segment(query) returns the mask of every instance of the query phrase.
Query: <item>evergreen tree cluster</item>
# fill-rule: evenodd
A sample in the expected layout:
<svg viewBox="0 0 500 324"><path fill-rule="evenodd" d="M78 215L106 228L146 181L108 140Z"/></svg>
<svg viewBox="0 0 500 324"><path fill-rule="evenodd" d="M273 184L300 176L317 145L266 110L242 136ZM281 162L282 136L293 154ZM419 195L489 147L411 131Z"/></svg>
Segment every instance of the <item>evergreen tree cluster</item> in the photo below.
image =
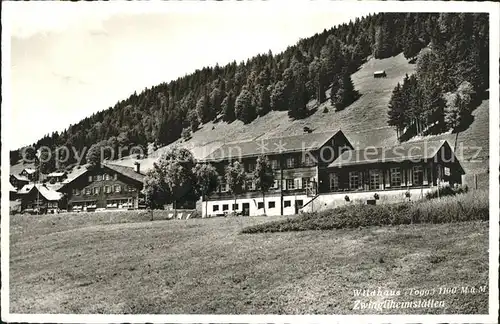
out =
<svg viewBox="0 0 500 324"><path fill-rule="evenodd" d="M260 54L240 63L234 61L224 66L205 67L175 80L145 89L140 94L134 93L128 98L105 110L98 112L61 132L55 132L42 138L32 145L35 149L45 145L54 149L62 145L70 148L67 165L73 165L76 161L75 152L87 151L93 146L119 146L124 145L147 147L149 143L156 147L172 143L184 135L187 139L189 131L193 132L209 121L224 121L229 123L238 120L248 123L272 110L287 111L290 118L299 119L308 116L307 103L312 100L318 105L326 100L326 91L330 88L330 99L336 110L343 109L358 98L349 76L371 55L376 58L388 57L403 52L407 58L411 59L432 40L432 52L439 60L431 59L428 65L419 65L433 71L432 75L439 83L438 93L455 90L462 81L468 81L476 88L484 89L487 85L488 53L488 16L483 14L380 13L356 19L301 40L295 45L278 54ZM391 118L389 122L406 127L409 121ZM418 86L428 83L419 80L424 77L424 72L418 72L417 79ZM13 151L10 160L15 163L20 153ZM409 83L399 88L409 88ZM405 112L404 116L416 114ZM131 154L125 150L122 155Z"/></svg>
<svg viewBox="0 0 500 324"><path fill-rule="evenodd" d="M393 91L389 104L388 119L388 124L395 127L399 139L404 140L416 135L424 134L436 134L450 130L458 131L467 127L472 121L471 113L485 93L489 86L489 61L488 16L484 14L458 14L443 13L433 16L430 25L426 28L428 36L417 33L422 38L429 38L429 49L420 53L417 59L416 73L405 77L402 84L398 84ZM404 53L410 58L416 56L416 51L409 49L412 54Z"/></svg>

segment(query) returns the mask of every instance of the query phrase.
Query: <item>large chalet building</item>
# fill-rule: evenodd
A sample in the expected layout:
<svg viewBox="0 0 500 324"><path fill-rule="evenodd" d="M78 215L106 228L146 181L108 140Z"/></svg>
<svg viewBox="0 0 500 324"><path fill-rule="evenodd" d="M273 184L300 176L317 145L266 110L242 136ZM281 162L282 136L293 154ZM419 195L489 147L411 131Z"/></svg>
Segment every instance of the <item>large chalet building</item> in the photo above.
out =
<svg viewBox="0 0 500 324"><path fill-rule="evenodd" d="M341 130L322 133L310 133L299 135L225 144L204 158L203 162L213 164L220 175L220 185L217 192L209 196L207 210L208 216L220 215L231 212L236 212L245 215L260 215L264 213L264 203L267 215L283 215L297 213L316 193L319 185L326 175L328 164L335 160L343 151L352 149L351 145ZM262 195L257 189L251 175L255 168L257 158L261 155L266 155L269 159L275 175L274 187L262 199ZM224 169L234 160L241 161L247 173L248 179L245 184L245 193L238 195L236 204L232 195L229 191L229 186L224 180ZM205 217L205 207L201 213Z"/></svg>
<svg viewBox="0 0 500 324"><path fill-rule="evenodd" d="M64 184L58 191L64 194L67 200L67 211L121 210L138 209L145 176L140 170L140 165L137 163L135 168L104 163L102 163L98 166L89 166L86 171Z"/></svg>
<svg viewBox="0 0 500 324"><path fill-rule="evenodd" d="M464 171L447 141L442 140L438 141L430 141L410 142L390 147L376 147L360 150L346 151L328 166L328 182L324 184L320 191L327 194L328 199L318 199L335 205L343 204L347 201L354 200L363 201L377 199L390 199L391 201L404 198L413 199L420 199L429 191L440 185L449 185L460 184Z"/></svg>
<svg viewBox="0 0 500 324"><path fill-rule="evenodd" d="M218 216L233 212L249 215L264 215L264 205L266 215L288 215L304 211L311 211L335 207L355 202L365 203L380 200L400 201L422 199L426 193L440 185L461 183L461 177L464 172L447 141L428 141L404 143L393 147L370 147L356 151L341 130L333 132L317 133L225 144L204 158L203 162L213 164L221 176L219 189L206 199L207 207L202 209L203 217ZM263 198L251 176L256 164L256 158L262 154L269 158L275 173L275 184ZM225 167L234 160L239 160L244 166L248 179L245 185L245 192L236 196L236 202L224 179Z"/></svg>

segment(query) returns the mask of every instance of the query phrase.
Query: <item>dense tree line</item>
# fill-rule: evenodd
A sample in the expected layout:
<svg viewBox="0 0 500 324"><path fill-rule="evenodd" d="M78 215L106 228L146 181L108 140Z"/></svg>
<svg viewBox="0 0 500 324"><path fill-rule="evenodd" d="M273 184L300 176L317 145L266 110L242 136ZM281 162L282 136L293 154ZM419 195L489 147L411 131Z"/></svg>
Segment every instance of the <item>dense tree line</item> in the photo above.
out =
<svg viewBox="0 0 500 324"><path fill-rule="evenodd" d="M419 86L431 80L421 81L427 70L434 71L432 76L441 82L437 93L454 90L464 77L476 87L484 88L488 77L477 77L466 58L473 57L474 62L481 62L487 54L487 15L474 14L381 13L354 20L332 28L300 41L279 54L261 54L239 63L234 61L224 66L206 67L172 81L154 86L117 103L114 107L98 112L61 132L55 132L34 143L34 147L46 146L54 148L64 146L71 148L67 165L71 165L77 161L73 151L91 150L85 156L91 159L98 147L109 146L116 147L124 145L146 147L150 142L157 146L170 144L181 137L187 138L203 124L212 121L232 122L238 120L248 123L272 110L288 111L290 118L299 119L307 116L311 108L306 105L309 101L318 105L326 101L328 93L335 110L344 109L359 96L354 90L350 77L371 54L376 58L385 58L403 52L407 58L414 59L421 49L433 41L432 55L436 55L440 60L429 59L429 64L419 63L422 72L417 73ZM395 112L390 113L390 123L402 129L417 122L395 118L398 108L394 108ZM11 162L16 161L20 152L11 152ZM486 62L486 70L481 66L481 76L489 68ZM432 99L432 93L426 93L428 101ZM420 112L416 119L423 124ZM132 153L125 149L121 155ZM471 40L477 47L468 45ZM439 70L435 71L435 66L440 64ZM411 87L409 83L400 87ZM80 163L87 163L86 157Z"/></svg>
<svg viewBox="0 0 500 324"><path fill-rule="evenodd" d="M393 91L389 105L388 124L394 126L401 141L416 135L424 134L436 134L451 130L458 131L466 128L472 121L472 111L483 97L489 86L489 57L488 16L484 14L457 14L443 13L432 17L431 24L422 30L407 28L410 34L406 37L408 45L403 54L408 58L413 58L417 56L420 46L413 45L415 38L410 35L418 35L418 39L429 39L428 50L422 52L418 55L416 73L405 77L402 83L397 85Z"/></svg>

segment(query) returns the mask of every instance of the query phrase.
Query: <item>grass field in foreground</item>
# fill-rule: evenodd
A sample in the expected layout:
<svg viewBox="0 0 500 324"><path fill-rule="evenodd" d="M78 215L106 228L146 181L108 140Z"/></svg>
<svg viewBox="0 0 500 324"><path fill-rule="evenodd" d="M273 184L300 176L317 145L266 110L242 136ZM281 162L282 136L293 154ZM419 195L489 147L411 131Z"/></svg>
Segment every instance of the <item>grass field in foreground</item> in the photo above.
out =
<svg viewBox="0 0 500 324"><path fill-rule="evenodd" d="M488 279L488 222L469 222L433 225L412 225L288 233L238 234L244 226L270 221L264 217L245 217L164 221L120 223L118 216L112 219L107 216L82 214L78 215L11 216L10 276L10 311L14 313L141 313L312 314L393 313L487 313L488 293L433 296L434 300L443 300L446 308L365 310L353 310L355 300L380 301L383 297L354 297L352 289L393 289L454 287L487 285ZM417 299L402 295L394 300L403 301Z"/></svg>

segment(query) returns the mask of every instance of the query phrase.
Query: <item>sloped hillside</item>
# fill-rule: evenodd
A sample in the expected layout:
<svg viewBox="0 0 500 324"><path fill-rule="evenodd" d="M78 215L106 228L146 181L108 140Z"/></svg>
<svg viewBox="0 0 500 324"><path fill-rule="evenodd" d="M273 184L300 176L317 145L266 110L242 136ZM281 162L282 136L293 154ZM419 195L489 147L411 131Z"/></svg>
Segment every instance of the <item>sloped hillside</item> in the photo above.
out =
<svg viewBox="0 0 500 324"><path fill-rule="evenodd" d="M264 116L259 117L249 124L243 124L240 120L231 123L221 122L209 122L196 131L188 141L179 140L166 147L161 148L149 157L140 161L142 170L148 170L164 151L175 145L189 148L198 159L207 155L224 143L299 134L303 133L303 127L308 126L315 132L322 132L340 128L357 149L369 146L389 146L397 144L396 131L391 127L387 126L387 108L393 90L397 83L402 81L406 74L412 74L415 69L415 64L409 64L402 54L393 57L384 59L370 58L352 77L355 88L362 95L359 99L345 109L336 113L328 100L315 109L309 117L301 120L293 120L289 118L286 111L273 111ZM457 154L463 165L465 172L469 174L487 172L489 153L489 135L488 118L489 100L485 100L473 111L474 120L468 129L458 134L445 134L425 137L429 139L447 139L452 147L457 147ZM114 163L132 166L137 159L131 158L125 158ZM379 70L386 70L387 78L373 78L373 72ZM309 106L314 106L315 102L310 102ZM423 138L416 138L412 140L418 140ZM324 112L325 107L328 111Z"/></svg>
<svg viewBox="0 0 500 324"><path fill-rule="evenodd" d="M354 145L359 148L371 145L376 146L386 146L396 144L396 134L393 128L387 126L387 106L393 90L397 83L402 81L405 75L413 73L415 66L407 62L401 53L394 57L383 59L369 59L352 77L355 88L362 96L348 108L336 113L328 100L313 110L310 116L301 120L293 120L289 118L286 111L272 111L248 124L238 121L230 123L222 122L209 122L196 131L188 141L179 140L166 147L161 148L150 157L141 161L142 169L147 170L162 153L170 147L177 145L191 149L197 158L201 158L207 155L225 142L232 142L272 137L301 134L304 126L308 126L315 132L322 132L340 128ZM373 72L379 70L386 70L387 78L373 78ZM119 164L132 166L135 161L132 157L115 162ZM313 106L315 102L311 102L309 106ZM325 107L329 112L324 112Z"/></svg>

